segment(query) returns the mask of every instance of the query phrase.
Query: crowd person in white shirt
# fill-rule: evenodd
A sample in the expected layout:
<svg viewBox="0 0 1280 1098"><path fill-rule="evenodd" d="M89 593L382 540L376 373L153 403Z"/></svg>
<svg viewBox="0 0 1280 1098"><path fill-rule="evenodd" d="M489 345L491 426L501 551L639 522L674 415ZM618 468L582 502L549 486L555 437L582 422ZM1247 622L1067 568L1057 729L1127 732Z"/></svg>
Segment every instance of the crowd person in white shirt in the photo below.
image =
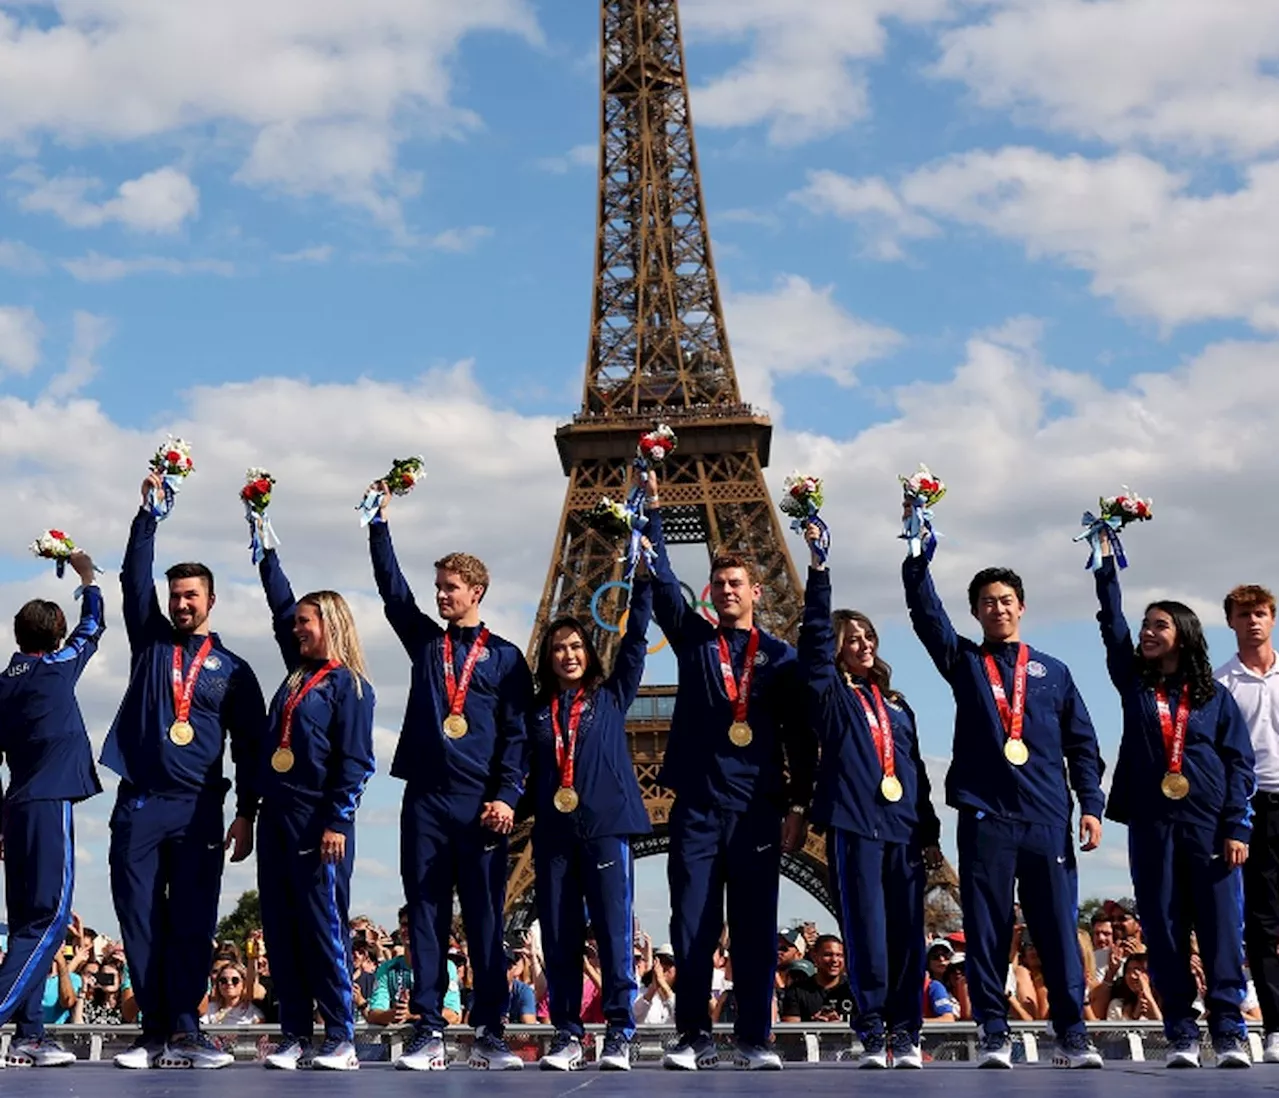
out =
<svg viewBox="0 0 1280 1098"><path fill-rule="evenodd" d="M1238 653L1217 670L1216 678L1232 694L1249 728L1254 753L1257 788L1252 804L1254 818L1248 858L1244 866L1246 951L1263 1018L1265 1036L1264 1057L1267 1062L1280 1062L1280 1019L1278 1015L1278 942L1280 938L1280 907L1277 865L1280 852L1277 835L1278 802L1280 798L1280 672L1272 639L1276 617L1276 599L1272 592L1255 584L1235 587L1224 599L1225 619L1237 637Z"/></svg>
<svg viewBox="0 0 1280 1098"><path fill-rule="evenodd" d="M637 1024L651 1026L674 1025L675 999L674 985L676 977L674 948L668 943L653 952L653 965L648 975L646 988L636 999L634 1008Z"/></svg>

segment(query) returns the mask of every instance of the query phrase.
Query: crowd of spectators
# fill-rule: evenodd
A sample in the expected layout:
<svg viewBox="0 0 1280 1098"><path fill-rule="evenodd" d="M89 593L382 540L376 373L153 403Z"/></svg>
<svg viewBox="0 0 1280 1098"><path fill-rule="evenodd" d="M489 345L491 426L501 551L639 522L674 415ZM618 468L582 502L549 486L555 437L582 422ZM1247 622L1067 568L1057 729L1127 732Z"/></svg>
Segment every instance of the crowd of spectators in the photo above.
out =
<svg viewBox="0 0 1280 1098"><path fill-rule="evenodd" d="M62 949L56 955L45 985L45 1023L136 1024L139 1015L122 944L85 927L74 914ZM1141 927L1131 905L1106 900L1078 933L1087 984L1086 1020L1162 1020L1161 1005L1149 979ZM806 922L778 932L774 1022L849 1022L854 1008L842 939ZM415 1023L411 1005L413 976L409 958L407 915L402 908L396 929L390 933L363 915L351 919L352 994L358 1018L376 1026ZM252 930L244 942L216 941L202 1021L210 1027L277 1023L279 1011L262 930ZM922 990L925 1022L971 1021L972 1017L965 973L965 935L959 931L929 941ZM635 1006L637 1023L645 1027L674 1025L677 970L673 949L636 928L633 957L639 990ZM537 924L529 931L510 938L506 945L511 996L507 1022L529 1024L549 1021L545 970ZM1037 950L1019 913L1015 918L1006 986L1011 1018L1030 1021L1048 1020L1048 998ZM471 999L471 971L461 922L455 919L447 962L448 984L443 1013L450 1024L468 1024ZM711 1013L714 1022L731 1023L736 1017L731 949L726 931L715 952ZM583 960L583 1021L603 1024L600 965L595 941L589 929ZM1251 980L1243 1009L1247 1020L1261 1020ZM1193 939L1192 971L1203 997L1205 974Z"/></svg>

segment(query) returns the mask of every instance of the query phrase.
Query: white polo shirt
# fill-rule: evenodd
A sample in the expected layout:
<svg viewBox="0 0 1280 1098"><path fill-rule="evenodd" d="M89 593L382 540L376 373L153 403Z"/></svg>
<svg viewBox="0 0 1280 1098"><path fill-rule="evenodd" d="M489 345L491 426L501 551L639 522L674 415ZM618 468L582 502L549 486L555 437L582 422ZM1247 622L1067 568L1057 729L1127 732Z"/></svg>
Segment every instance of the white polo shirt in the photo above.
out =
<svg viewBox="0 0 1280 1098"><path fill-rule="evenodd" d="M1280 794L1280 658L1276 659L1270 669L1262 677L1245 667L1236 654L1217 671L1214 676L1233 696L1248 726L1255 755L1255 770L1259 790Z"/></svg>

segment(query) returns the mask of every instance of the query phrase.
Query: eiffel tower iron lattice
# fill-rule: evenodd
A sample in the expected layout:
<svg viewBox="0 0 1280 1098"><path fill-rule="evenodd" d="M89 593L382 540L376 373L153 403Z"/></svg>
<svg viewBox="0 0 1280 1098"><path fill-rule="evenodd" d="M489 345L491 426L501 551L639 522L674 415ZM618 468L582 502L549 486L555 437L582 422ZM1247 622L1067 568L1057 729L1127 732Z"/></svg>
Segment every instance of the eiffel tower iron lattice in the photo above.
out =
<svg viewBox="0 0 1280 1098"><path fill-rule="evenodd" d="M730 548L751 557L759 567L764 591L757 618L765 629L794 641L802 602L801 588L761 471L768 461L771 433L769 418L742 401L725 328L702 197L676 0L603 0L598 224L590 339L581 411L556 433L556 443L569 484L531 645L547 621L566 613L592 622L592 606L611 625L621 616L624 596L621 587L599 588L621 577L618 545L589 527L585 516L604 494L621 499L639 434L662 421L673 426L680 447L662 468L663 518L669 542ZM602 658L609 662L620 635L593 625Z"/></svg>

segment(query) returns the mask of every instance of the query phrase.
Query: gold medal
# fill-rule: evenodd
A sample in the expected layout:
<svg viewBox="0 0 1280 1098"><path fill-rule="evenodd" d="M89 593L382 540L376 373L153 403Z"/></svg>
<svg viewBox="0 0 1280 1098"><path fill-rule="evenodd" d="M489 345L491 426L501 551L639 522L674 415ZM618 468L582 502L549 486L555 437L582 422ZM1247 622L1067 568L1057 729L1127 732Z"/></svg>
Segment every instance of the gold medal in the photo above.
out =
<svg viewBox="0 0 1280 1098"><path fill-rule="evenodd" d="M1029 760L1029 751L1022 739L1008 738L1005 742L1003 752L1008 762L1015 766L1022 766Z"/></svg>
<svg viewBox="0 0 1280 1098"><path fill-rule="evenodd" d="M170 741L178 746L185 746L191 744L195 737L194 729L191 723L185 720L176 720L170 725L169 734Z"/></svg>
<svg viewBox="0 0 1280 1098"><path fill-rule="evenodd" d="M294 752L288 747L280 747L273 754L271 758L271 767L278 773L286 773L291 770L294 765L295 759Z"/></svg>
<svg viewBox="0 0 1280 1098"><path fill-rule="evenodd" d="M1181 773L1167 772L1161 782L1161 791L1165 797L1171 800L1181 800L1188 795L1190 788L1189 780Z"/></svg>
<svg viewBox="0 0 1280 1098"><path fill-rule="evenodd" d="M903 797L903 787L899 779L893 775L885 775L880 784L880 791L885 800L889 802L897 802Z"/></svg>
<svg viewBox="0 0 1280 1098"><path fill-rule="evenodd" d="M554 807L562 813L568 814L576 810L580 802L579 794L572 786L558 788L553 798Z"/></svg>
<svg viewBox="0 0 1280 1098"><path fill-rule="evenodd" d="M735 721L730 726L728 736L731 742L738 747L746 747L753 741L753 733L749 724L744 721Z"/></svg>
<svg viewBox="0 0 1280 1098"><path fill-rule="evenodd" d="M443 721L443 732L450 739L460 739L468 733L468 723L464 715L451 713Z"/></svg>

